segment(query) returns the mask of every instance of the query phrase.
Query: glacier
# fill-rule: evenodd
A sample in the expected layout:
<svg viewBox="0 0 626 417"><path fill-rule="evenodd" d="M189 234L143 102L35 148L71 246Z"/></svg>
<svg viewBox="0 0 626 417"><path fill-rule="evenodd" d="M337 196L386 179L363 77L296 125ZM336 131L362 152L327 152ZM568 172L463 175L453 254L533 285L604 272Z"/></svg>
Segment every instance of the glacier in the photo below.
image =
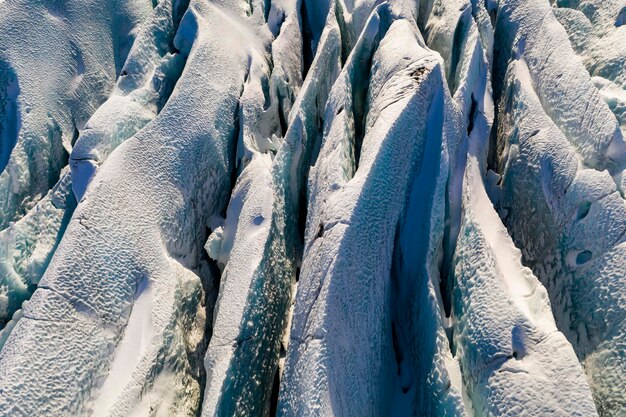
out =
<svg viewBox="0 0 626 417"><path fill-rule="evenodd" d="M71 173L63 171L52 192L58 202L51 201L52 195L46 195L22 218L2 231L2 253L5 282L5 292L10 292L9 304L4 306L1 317L4 321L8 320L23 301L28 298L41 278L72 214L75 207L75 200L81 200L88 183L93 176L98 162L102 162L117 145L133 135L157 115L159 101L163 103L171 91L172 84L182 68L180 55L170 55L168 50L174 36L174 26L180 19L180 4L175 11L171 2L163 2L155 9L148 22L142 27L122 69L116 88L109 99L100 105L82 129L71 149L70 160ZM24 247L31 256L25 256ZM156 71L151 79L145 79ZM156 65L163 55L162 62Z"/></svg>
<svg viewBox="0 0 626 417"><path fill-rule="evenodd" d="M582 416L619 417L626 415L626 5L623 0L132 0L118 1L0 0L0 416Z"/></svg>

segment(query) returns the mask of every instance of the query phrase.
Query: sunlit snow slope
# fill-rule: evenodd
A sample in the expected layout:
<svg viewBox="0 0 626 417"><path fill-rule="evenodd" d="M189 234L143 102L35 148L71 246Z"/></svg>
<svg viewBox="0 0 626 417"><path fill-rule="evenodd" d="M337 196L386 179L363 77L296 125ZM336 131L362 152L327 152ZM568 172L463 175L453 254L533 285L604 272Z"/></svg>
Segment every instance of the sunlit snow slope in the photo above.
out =
<svg viewBox="0 0 626 417"><path fill-rule="evenodd" d="M626 0L4 0L0 0L0 416L356 416L529 416L626 417Z"/></svg>

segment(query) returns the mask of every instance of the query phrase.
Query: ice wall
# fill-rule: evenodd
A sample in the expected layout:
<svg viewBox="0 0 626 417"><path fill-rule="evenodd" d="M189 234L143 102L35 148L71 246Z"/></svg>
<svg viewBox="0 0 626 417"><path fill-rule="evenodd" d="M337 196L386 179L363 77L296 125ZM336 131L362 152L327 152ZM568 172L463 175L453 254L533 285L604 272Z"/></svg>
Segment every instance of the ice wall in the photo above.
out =
<svg viewBox="0 0 626 417"><path fill-rule="evenodd" d="M478 161L472 150L469 156L463 191L463 218L454 261L455 268L454 313L457 324L454 337L456 351L476 415L531 416L539 415L588 416L597 415L587 382L572 347L557 329L552 314L546 290L528 268L522 266L520 252L514 245L488 199Z"/></svg>
<svg viewBox="0 0 626 417"><path fill-rule="evenodd" d="M398 224L405 208L428 224L431 220L431 207L413 207L406 200L413 184L421 185L443 204L443 193L435 191L447 173L440 171L439 158L445 156L441 130L445 96L442 73L437 56L425 49L414 21L398 5L380 5L373 11L332 90L326 110L323 142L311 174L304 252L286 364L279 400L279 415L325 415L330 414L363 415L405 415L419 409L451 413L462 412L460 392L451 386L445 360L445 346L438 337L445 339L437 313L433 314L432 333L412 346L410 340L420 329L399 321L394 328L393 320L412 321L414 310L404 311L404 318L390 300L397 285L412 292L413 297L402 301L403 307L422 300L421 308L438 308L430 286L428 272L434 255L421 247L421 263L406 265L400 259L401 272L393 272L394 252ZM395 333L401 330L406 356L423 355L428 365L410 360L398 364L399 353ZM433 219L432 229L426 226L426 234L432 233L435 243L444 226ZM411 252L416 243L409 236L403 244L404 251ZM420 352L421 342L429 346L428 353ZM415 224L404 225L413 235ZM428 399L425 405L417 401L420 396Z"/></svg>

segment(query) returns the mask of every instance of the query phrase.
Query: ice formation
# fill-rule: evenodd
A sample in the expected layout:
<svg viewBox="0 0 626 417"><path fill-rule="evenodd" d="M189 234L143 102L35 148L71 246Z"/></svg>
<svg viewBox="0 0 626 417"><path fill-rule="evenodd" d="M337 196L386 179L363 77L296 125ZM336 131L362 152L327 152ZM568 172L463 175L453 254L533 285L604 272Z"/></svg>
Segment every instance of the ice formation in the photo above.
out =
<svg viewBox="0 0 626 417"><path fill-rule="evenodd" d="M116 86L109 99L100 106L85 125L72 147L70 160L71 172L62 172L60 178L50 194L41 199L24 217L0 232L0 254L2 261L4 289L0 289L0 294L7 293L10 303L0 304L0 320L7 321L23 301L28 298L43 274L75 207L74 199L80 200L97 167L117 145L133 135L155 117L167 98L182 67L182 57L168 53L174 36L174 29L180 19L182 7L173 5L169 0L159 4L141 30L127 58Z"/></svg>
<svg viewBox="0 0 626 417"><path fill-rule="evenodd" d="M0 415L5 416L582 416L620 417L626 414L626 6L622 0L140 0L110 1L0 0Z"/></svg>

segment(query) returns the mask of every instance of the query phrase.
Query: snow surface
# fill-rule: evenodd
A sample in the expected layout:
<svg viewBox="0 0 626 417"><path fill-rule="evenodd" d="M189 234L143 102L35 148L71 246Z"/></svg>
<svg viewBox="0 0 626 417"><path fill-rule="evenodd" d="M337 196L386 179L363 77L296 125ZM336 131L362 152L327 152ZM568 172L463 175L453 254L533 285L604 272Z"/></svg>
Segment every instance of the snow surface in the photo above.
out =
<svg viewBox="0 0 626 417"><path fill-rule="evenodd" d="M470 152L464 186L464 208L462 225L454 261L455 267L454 314L458 323L454 338L456 350L476 415L533 416L541 415L584 416L597 415L587 382L572 347L556 328L545 289L526 267L521 265L521 253L514 245L492 206L485 191L477 158Z"/></svg>
<svg viewBox="0 0 626 417"><path fill-rule="evenodd" d="M626 143L626 4L621 0L151 0L112 1L0 0L0 416L327 416L623 416L626 412L626 281Z"/></svg>
<svg viewBox="0 0 626 417"><path fill-rule="evenodd" d="M184 66L184 58L174 52L172 44L185 4L178 1L162 0L155 8L149 18L141 27L113 91L109 97L90 118L83 129L70 155L70 164L72 172L72 188L77 200L82 198L88 185L96 174L97 168L119 144L132 136L155 118L167 100Z"/></svg>
<svg viewBox="0 0 626 417"><path fill-rule="evenodd" d="M509 60L523 57L528 68L527 75L545 112L553 121L580 155L585 166L600 170L607 169L613 175L620 173L626 165L626 143L618 122L594 85L589 74L569 44L567 33L555 18L547 1L539 0L507 0L500 3L495 29L506 33L494 43L494 54L498 56L494 64L494 84L501 88ZM496 91L496 97L500 96L500 91Z"/></svg>
<svg viewBox="0 0 626 417"><path fill-rule="evenodd" d="M501 109L511 108L509 114L500 116L499 137L503 151L503 175L500 208L514 240L521 249L527 264L543 282L549 293L559 327L569 339L583 363L601 413L605 407L608 416L623 409L624 367L620 359L624 350L623 343L626 326L625 320L623 280L624 262L624 233L626 229L626 203L616 188L616 184L607 172L581 168L579 156L558 128L543 111L539 99L528 81L528 71L524 59L512 61L509 67L506 89Z"/></svg>
<svg viewBox="0 0 626 417"><path fill-rule="evenodd" d="M166 55L158 69L156 64L166 52L174 37L174 26L180 19L180 10L174 10L171 1L167 0L160 3L141 27L135 43L122 70L125 75L121 76L111 97L99 107L86 124L73 147L70 162L72 173L62 172L59 180L47 196L43 198L22 218L0 232L0 264L4 269L0 282L0 295L8 299L8 303L0 303L0 320L7 321L24 300L30 297L44 272L63 234L76 205L73 200L82 198L88 182L93 176L98 163L102 163L114 147L135 133L154 117L171 91L172 85L182 69L180 56ZM145 88L140 82L153 73L150 88ZM126 92L128 96L120 96L120 92Z"/></svg>
<svg viewBox="0 0 626 417"><path fill-rule="evenodd" d="M144 0L94 1L75 0L60 2L45 0L18 0L0 3L0 31L2 35L0 57L0 134L2 138L0 145L0 196L0 229L6 228L10 222L19 219L43 197L58 179L77 134L92 114L107 97L119 73L134 39L134 28L150 13L150 2Z"/></svg>

